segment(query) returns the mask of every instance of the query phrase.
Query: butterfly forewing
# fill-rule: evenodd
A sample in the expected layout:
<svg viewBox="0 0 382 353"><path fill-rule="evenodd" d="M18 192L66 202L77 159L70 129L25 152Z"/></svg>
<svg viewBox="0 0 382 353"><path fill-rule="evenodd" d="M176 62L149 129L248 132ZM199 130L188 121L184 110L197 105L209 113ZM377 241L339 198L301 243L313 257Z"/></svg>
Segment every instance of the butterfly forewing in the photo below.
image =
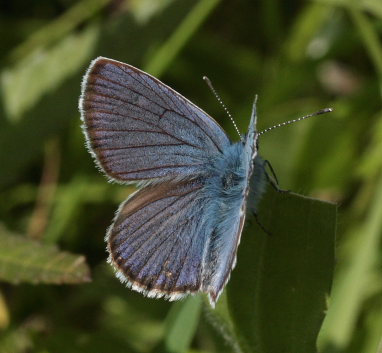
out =
<svg viewBox="0 0 382 353"><path fill-rule="evenodd" d="M202 173L204 166L212 156L223 151L226 145L230 143L228 138L220 126L209 116L181 95L151 76L127 64L104 58L98 58L91 65L83 81L80 109L89 146L101 168L112 178L121 181L130 181L145 180L164 177L185 177Z"/></svg>

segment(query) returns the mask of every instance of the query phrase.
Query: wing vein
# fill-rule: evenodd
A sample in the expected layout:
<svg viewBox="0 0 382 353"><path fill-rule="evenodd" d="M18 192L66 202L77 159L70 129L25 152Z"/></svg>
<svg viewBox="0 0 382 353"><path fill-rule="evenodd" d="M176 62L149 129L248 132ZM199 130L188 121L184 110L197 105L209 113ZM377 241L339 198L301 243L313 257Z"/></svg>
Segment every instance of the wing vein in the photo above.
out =
<svg viewBox="0 0 382 353"><path fill-rule="evenodd" d="M137 172L147 171L160 169L167 168L179 168L184 167L197 166L202 165L202 163L198 163L196 164L177 165L163 165L156 167L147 168L135 170L132 170L127 172L123 172L113 173L116 175L124 175Z"/></svg>
<svg viewBox="0 0 382 353"><path fill-rule="evenodd" d="M185 115L184 114L179 112L175 112L192 122L200 128L204 133L211 141L215 146L219 152L223 153L221 149L216 142L198 122L198 119L194 120L193 120L189 118ZM176 105L172 97L165 91L163 91L169 99L173 102L174 106L176 106L181 112L181 110L177 104ZM183 100L178 94L174 96L180 100ZM190 112L188 105L189 104L184 104L184 105L189 112ZM188 103L186 102L182 101L184 102L182 103Z"/></svg>
<svg viewBox="0 0 382 353"><path fill-rule="evenodd" d="M164 105L166 105L166 103L164 99L154 90L153 90L151 86L149 85L144 84L143 82L145 82L142 76L139 72L135 72L142 78L142 81L141 81L136 78L130 73L125 71L125 73L126 73L137 82L148 89L153 93L161 100Z"/></svg>
<svg viewBox="0 0 382 353"><path fill-rule="evenodd" d="M103 148L95 147L96 149L100 151L115 150L119 150L130 149L146 147L154 147L173 146L181 146L184 144L176 143L172 144L160 144L142 145L134 145L122 147L115 147Z"/></svg>

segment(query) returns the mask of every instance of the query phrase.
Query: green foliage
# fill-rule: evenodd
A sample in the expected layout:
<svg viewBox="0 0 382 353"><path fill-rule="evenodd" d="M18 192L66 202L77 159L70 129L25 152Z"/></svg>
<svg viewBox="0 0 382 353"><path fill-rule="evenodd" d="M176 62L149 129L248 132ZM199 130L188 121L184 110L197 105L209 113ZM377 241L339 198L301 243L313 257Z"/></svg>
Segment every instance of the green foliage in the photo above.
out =
<svg viewBox="0 0 382 353"><path fill-rule="evenodd" d="M212 311L208 314L217 327L225 328L227 339L234 350L247 353L255 352L260 353L285 351L310 353L317 351L316 341L327 307L326 300L331 288L334 263L334 237L336 225L336 205L289 193L280 193L269 187L260 205L259 219L269 234L264 233L258 224L253 223L245 230L238 254L238 264L227 287L227 297L217 307L217 314Z"/></svg>
<svg viewBox="0 0 382 353"><path fill-rule="evenodd" d="M379 0L319 0L308 2L289 1L149 0L114 1L108 0L33 1L25 3L17 1L2 5L0 13L0 219L0 352L111 352L208 352L375 353L382 348L382 205L382 108L382 6ZM135 65L157 76L211 114L234 139L236 131L201 78L208 74L235 118L241 132L247 128L254 93L258 93L259 130L329 106L335 108L333 113L261 135L260 154L272 162L282 187L303 195L337 203L339 224L335 244L336 208L333 204L292 194L279 194L270 187L260 205L258 219L271 234L267 236L253 220L249 218L239 249L237 267L215 310L200 295L175 303L145 298L120 284L107 264L103 238L118 205L134 188L110 184L98 172L84 146L77 107L81 79L89 62L99 54Z"/></svg>
<svg viewBox="0 0 382 353"><path fill-rule="evenodd" d="M243 351L261 353L289 351L296 353L316 353L316 341L326 308L326 298L330 291L334 265L334 239L336 224L336 207L330 204L292 194L280 194L270 188L260 207L259 219L271 235L264 234L259 227L254 225L246 230L238 255L239 259L238 266L227 288L229 310L237 333L243 343Z"/></svg>
<svg viewBox="0 0 382 353"><path fill-rule="evenodd" d="M42 244L24 237L8 234L3 228L0 232L0 280L16 284L22 282L37 284L41 283L66 284L73 284L87 282L90 280L89 269L85 262L84 256L78 256L64 252L60 252L53 246Z"/></svg>
<svg viewBox="0 0 382 353"><path fill-rule="evenodd" d="M193 338L200 317L201 305L202 304L200 296L194 296L196 297L191 297L181 302L175 303L168 315L165 336L165 350L171 353L181 353L187 351Z"/></svg>

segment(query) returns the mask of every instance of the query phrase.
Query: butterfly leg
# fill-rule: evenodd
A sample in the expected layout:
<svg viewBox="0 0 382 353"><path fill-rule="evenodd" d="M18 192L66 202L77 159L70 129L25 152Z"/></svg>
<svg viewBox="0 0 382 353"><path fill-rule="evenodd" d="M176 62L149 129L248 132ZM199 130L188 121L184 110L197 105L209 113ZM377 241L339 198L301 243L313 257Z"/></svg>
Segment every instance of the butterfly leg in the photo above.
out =
<svg viewBox="0 0 382 353"><path fill-rule="evenodd" d="M264 160L263 163L263 167L265 174L266 177L268 181L275 190L280 193L290 193L290 190L285 190L280 188L278 180L274 170L271 164L268 160ZM266 169L267 165L272 175L272 177L270 176L266 170Z"/></svg>
<svg viewBox="0 0 382 353"><path fill-rule="evenodd" d="M253 215L256 221L256 222L262 230L265 233L270 236L273 234L259 221L258 215L255 211L251 213L253 214Z"/></svg>

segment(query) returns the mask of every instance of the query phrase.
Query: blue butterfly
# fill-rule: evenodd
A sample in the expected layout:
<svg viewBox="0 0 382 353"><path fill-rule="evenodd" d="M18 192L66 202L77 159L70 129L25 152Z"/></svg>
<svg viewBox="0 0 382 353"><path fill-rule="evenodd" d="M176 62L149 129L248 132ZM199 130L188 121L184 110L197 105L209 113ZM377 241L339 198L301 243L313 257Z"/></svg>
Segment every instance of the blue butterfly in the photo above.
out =
<svg viewBox="0 0 382 353"><path fill-rule="evenodd" d="M152 76L132 66L110 59L99 57L92 62L82 82L82 93L79 104L88 148L98 166L111 180L123 183L138 183L140 189L121 204L106 237L109 261L117 271L117 277L129 287L150 297L164 297L173 301L192 293L202 292L208 294L211 305L214 306L228 280L236 262L236 255L246 215L247 207L253 211L264 190L265 176L262 159L258 155L257 143L259 134L256 130L256 108L254 104L248 131L239 142L232 143L218 123L194 104Z"/></svg>

